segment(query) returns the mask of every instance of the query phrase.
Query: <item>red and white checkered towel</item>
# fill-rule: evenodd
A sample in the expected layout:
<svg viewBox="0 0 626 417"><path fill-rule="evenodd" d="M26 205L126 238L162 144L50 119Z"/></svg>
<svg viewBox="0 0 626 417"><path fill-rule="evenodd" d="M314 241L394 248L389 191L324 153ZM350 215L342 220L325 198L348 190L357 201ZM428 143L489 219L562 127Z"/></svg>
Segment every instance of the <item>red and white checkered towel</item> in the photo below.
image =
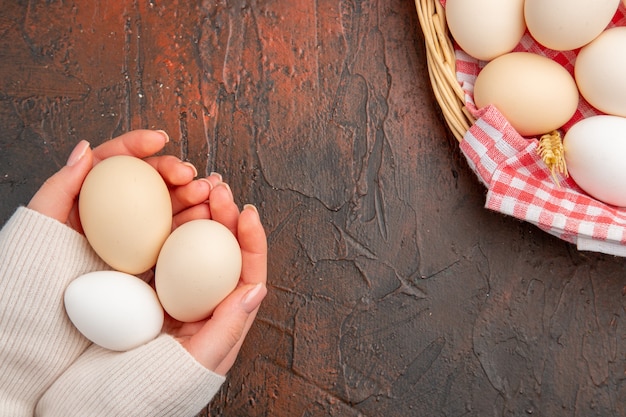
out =
<svg viewBox="0 0 626 417"><path fill-rule="evenodd" d="M478 110L473 104L473 85L479 71L487 63L468 56L456 46L457 78L466 94L466 107L478 120L464 136L460 146L471 167L488 189L485 207L528 222L566 241L576 244L579 250L595 251L620 256L626 256L626 209L608 205L592 198L585 193L569 178L559 177L560 187L555 184L550 170L537 154L538 139L526 139L519 135L498 110L491 106ZM554 51L537 44L527 31L515 51L532 52L546 56L559 63L572 74L577 51ZM594 109L581 97L577 112L563 128L563 133L581 118L601 113ZM626 9L621 2L620 7L610 26L626 26ZM445 7L445 0L440 1Z"/></svg>

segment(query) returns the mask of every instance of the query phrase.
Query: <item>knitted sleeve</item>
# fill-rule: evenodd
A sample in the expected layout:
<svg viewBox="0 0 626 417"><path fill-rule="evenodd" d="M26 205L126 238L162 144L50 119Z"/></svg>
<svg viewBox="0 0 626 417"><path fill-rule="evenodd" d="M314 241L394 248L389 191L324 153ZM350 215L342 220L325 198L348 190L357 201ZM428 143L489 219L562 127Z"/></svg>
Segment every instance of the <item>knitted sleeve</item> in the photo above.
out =
<svg viewBox="0 0 626 417"><path fill-rule="evenodd" d="M3 415L16 417L49 416L192 416L211 400L226 378L204 369L173 337L162 335L153 341L128 352L112 352L92 344L77 331L66 315L63 303L63 294L70 281L87 272L110 269L93 251L83 236L60 222L23 207L18 209L0 232L0 409Z"/></svg>
<svg viewBox="0 0 626 417"><path fill-rule="evenodd" d="M17 210L0 232L0 409L3 415L32 417L37 402L46 390L88 346L89 342L76 330L67 317L63 305L63 293L68 283L77 276L94 270L105 269L106 265L94 253L83 236L62 223L23 207Z"/></svg>
<svg viewBox="0 0 626 417"><path fill-rule="evenodd" d="M133 416L160 417L193 417L209 402L219 389L225 378L209 371L197 362L178 342L168 335L163 334L154 340L135 349L125 352L115 352L93 345L59 378L45 394L38 405L36 415L43 417Z"/></svg>

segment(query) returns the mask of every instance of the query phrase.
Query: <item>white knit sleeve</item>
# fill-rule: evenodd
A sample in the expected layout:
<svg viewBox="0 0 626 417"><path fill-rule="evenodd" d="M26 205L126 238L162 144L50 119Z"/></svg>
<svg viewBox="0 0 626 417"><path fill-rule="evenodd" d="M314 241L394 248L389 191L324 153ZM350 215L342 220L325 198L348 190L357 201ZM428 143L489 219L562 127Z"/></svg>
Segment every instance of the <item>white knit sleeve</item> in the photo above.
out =
<svg viewBox="0 0 626 417"><path fill-rule="evenodd" d="M115 352L93 345L59 378L45 394L37 406L36 417L88 417L92 416L159 417L193 417L209 402L219 389L226 378L205 369L170 335L163 334L152 341L132 350L124 352Z"/></svg>
<svg viewBox="0 0 626 417"><path fill-rule="evenodd" d="M108 268L91 249L83 236L60 222L23 207L17 210L0 232L0 409L3 415L19 417L24 416L32 417L37 402L46 390L88 346L89 342L76 330L67 317L63 305L63 293L69 282L81 274Z"/></svg>

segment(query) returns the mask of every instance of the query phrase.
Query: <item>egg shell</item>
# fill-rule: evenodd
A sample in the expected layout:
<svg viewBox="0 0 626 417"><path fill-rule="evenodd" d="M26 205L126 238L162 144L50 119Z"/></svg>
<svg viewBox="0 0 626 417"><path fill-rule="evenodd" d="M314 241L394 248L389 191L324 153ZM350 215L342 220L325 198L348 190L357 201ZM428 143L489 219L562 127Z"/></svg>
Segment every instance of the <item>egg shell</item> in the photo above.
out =
<svg viewBox="0 0 626 417"><path fill-rule="evenodd" d="M575 78L581 94L592 106L601 111L608 114L626 117L626 27L615 27L604 31L601 35L579 51L575 64Z"/></svg>
<svg viewBox="0 0 626 417"><path fill-rule="evenodd" d="M551 59L530 52L513 52L499 57L490 62L479 72L474 84L474 101L478 109L493 104L522 136L532 136L545 134L561 127L573 116L578 106L579 96L575 81L568 71Z"/></svg>
<svg viewBox="0 0 626 417"><path fill-rule="evenodd" d="M240 278L242 262L241 251L237 240L228 228L216 221L203 219L189 221L175 229L165 242L158 258L155 273L155 287L162 305L166 312L176 319L183 322L194 322L207 318L221 301L235 289Z"/></svg>
<svg viewBox="0 0 626 417"><path fill-rule="evenodd" d="M626 118L608 115L599 115L583 119L572 126L563 138L564 154L568 172L577 185L591 196L605 203L622 207L626 207Z"/></svg>
<svg viewBox="0 0 626 417"><path fill-rule="evenodd" d="M593 40L607 27L618 8L620 0L525 0L524 15L529 32L537 42L548 48L561 51L572 50L582 47Z"/></svg>
<svg viewBox="0 0 626 417"><path fill-rule="evenodd" d="M99 162L90 172L83 183L79 198L79 215L84 232L91 246L100 257L114 269L131 274L142 273L155 265L161 246L171 231L172 221L172 204L167 186L157 171L143 160L129 156L115 156Z"/></svg>
<svg viewBox="0 0 626 417"><path fill-rule="evenodd" d="M64 300L66 311L74 326L88 339L104 348L116 351L127 351L148 342L153 339L160 333L164 319L164 314L155 291L146 283L137 277L117 271L97 271L82 275L71 282L65 291Z"/></svg>
<svg viewBox="0 0 626 417"><path fill-rule="evenodd" d="M523 13L524 0L447 0L445 10L447 25L454 39L466 53L480 60L490 60L505 53L512 51L520 41L526 29Z"/></svg>

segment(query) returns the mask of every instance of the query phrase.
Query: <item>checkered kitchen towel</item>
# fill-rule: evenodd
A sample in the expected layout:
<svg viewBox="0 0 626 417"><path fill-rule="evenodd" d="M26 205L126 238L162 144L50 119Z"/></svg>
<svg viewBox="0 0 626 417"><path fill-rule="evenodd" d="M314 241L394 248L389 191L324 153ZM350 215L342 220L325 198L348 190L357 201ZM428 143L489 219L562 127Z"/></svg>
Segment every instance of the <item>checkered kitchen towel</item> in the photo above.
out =
<svg viewBox="0 0 626 417"><path fill-rule="evenodd" d="M516 132L498 110L491 106L478 110L473 104L473 84L480 69L486 64L467 55L456 46L457 78L466 94L466 107L478 119L465 135L460 146L471 167L488 189L485 207L528 222L566 241L576 244L579 250L596 251L626 257L626 209L618 208L599 202L586 194L569 178L558 177L561 186L555 185L550 170L537 154L538 139L525 139ZM533 52L546 56L559 63L572 74L577 51L555 51L547 49L536 43L527 31L515 51ZM580 103L575 116L562 128L563 132L582 118L600 113L594 109L581 97ZM626 10L622 3L610 26L626 26Z"/></svg>

